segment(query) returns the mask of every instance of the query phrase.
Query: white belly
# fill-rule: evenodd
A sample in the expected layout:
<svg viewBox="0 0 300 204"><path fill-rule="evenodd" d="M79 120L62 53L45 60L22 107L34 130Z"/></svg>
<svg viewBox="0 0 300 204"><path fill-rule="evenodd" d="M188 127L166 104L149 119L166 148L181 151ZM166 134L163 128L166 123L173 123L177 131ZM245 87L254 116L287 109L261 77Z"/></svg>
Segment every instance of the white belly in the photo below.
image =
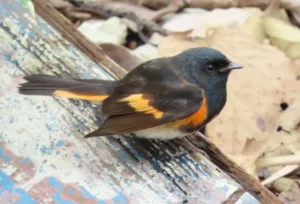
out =
<svg viewBox="0 0 300 204"><path fill-rule="evenodd" d="M142 138L150 139L167 140L173 139L185 136L186 134L178 130L169 128L165 126L159 126L155 127L139 131L135 132L136 136Z"/></svg>

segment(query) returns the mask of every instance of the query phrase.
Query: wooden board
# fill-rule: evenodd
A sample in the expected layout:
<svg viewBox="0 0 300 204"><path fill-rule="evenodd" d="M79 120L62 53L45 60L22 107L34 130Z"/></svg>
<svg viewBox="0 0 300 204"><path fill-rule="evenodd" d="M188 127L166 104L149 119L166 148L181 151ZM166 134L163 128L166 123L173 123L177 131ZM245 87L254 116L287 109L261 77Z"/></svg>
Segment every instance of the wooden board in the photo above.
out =
<svg viewBox="0 0 300 204"><path fill-rule="evenodd" d="M16 88L25 74L43 73L84 78L95 78L112 79L109 75L99 66L81 53L70 44L50 26L38 16L34 20L21 5L19 0L1 0L0 9L0 135L0 203L128 203L204 203L221 203L229 199L233 192L242 188L213 164L205 159L201 162L196 161L188 155L172 160L172 155L179 149L169 142L154 142L128 137L82 139L85 134L96 128L98 123L93 113L94 109L92 104L84 101L61 99L56 99L49 97L28 97L17 94ZM258 203L253 197L246 193L235 203Z"/></svg>

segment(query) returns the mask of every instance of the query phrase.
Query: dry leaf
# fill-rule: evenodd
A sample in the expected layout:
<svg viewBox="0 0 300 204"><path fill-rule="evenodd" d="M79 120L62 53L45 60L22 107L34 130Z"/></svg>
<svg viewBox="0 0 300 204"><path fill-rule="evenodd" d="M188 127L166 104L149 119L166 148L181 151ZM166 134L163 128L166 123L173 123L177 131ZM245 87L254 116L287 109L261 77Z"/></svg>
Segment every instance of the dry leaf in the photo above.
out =
<svg viewBox="0 0 300 204"><path fill-rule="evenodd" d="M289 107L281 113L278 123L278 131L273 135L272 140L269 141L267 148L264 155L265 158L283 155L287 155L300 152L300 96L298 96L290 103L284 103Z"/></svg>
<svg viewBox="0 0 300 204"><path fill-rule="evenodd" d="M201 40L192 42L185 40L186 35L176 35L167 37L159 47L159 52L161 56L167 56L174 55L184 50L192 47L207 46L218 49L224 53L233 61L243 64L245 69L233 72L229 78L228 87L228 99L226 105L219 116L209 124L207 126L206 133L216 145L240 165L245 167L248 172L253 174L257 157L264 151L268 140L272 138L278 127L278 121L281 111L280 105L282 102L291 103L299 92L300 86L300 81L296 81L296 76L293 70L295 65L280 51L269 45L261 45L243 32L233 29L217 29L212 35L205 40Z"/></svg>
<svg viewBox="0 0 300 204"><path fill-rule="evenodd" d="M171 32L183 32L191 30L195 28L199 25L198 19L201 19L204 13L209 13L209 12L203 9L197 9L197 12L190 13L186 12L184 12L177 14L170 15L166 17L165 16L165 21L162 26L165 29Z"/></svg>
<svg viewBox="0 0 300 204"><path fill-rule="evenodd" d="M120 45L125 43L125 41L127 34L127 27L126 25L120 18L116 17L112 17L105 21L101 20L94 20L84 21L78 29L80 31L85 35L88 39L97 44L104 43L111 43Z"/></svg>
<svg viewBox="0 0 300 204"><path fill-rule="evenodd" d="M208 30L214 28L224 27L231 28L237 28L243 25L247 20L247 19L255 13L259 12L259 8L242 8L244 9L236 8L232 8L228 9L215 9L212 11L206 14L204 14L202 18L196 20L199 22L198 26L191 32L190 37L205 37Z"/></svg>
<svg viewBox="0 0 300 204"><path fill-rule="evenodd" d="M291 104L286 104L287 108L281 115L279 122L279 126L281 126L283 130L290 132L297 131L299 128L300 130L300 92L299 95ZM300 147L299 145L299 149L300 151ZM300 138L299 139L300 141Z"/></svg>
<svg viewBox="0 0 300 204"><path fill-rule="evenodd" d="M278 120L280 113L280 104L283 102L291 103L296 96L300 87L300 82L297 82L296 77L292 69L293 64L286 58L284 54L270 46L266 45L260 45L238 32L229 32L223 31L215 34L209 42L211 46L222 51L230 57L233 61L237 61L246 66L245 69L239 72L233 72L229 80L228 89L228 101L226 106L220 115L217 119L207 126L208 136L212 137L214 142L224 150L232 154L255 155L259 155L264 150L267 138L271 140L278 127ZM228 140L232 142L231 146L227 143ZM252 148L248 147L252 144Z"/></svg>
<svg viewBox="0 0 300 204"><path fill-rule="evenodd" d="M299 181L295 181L292 186L292 188L288 191L284 192L279 195L279 199L283 201L284 204L299 204L300 202L300 183Z"/></svg>
<svg viewBox="0 0 300 204"><path fill-rule="evenodd" d="M279 179L274 182L272 186L272 189L276 190L275 191L280 193L284 191L288 191L292 188L293 184L295 181L289 178L283 177Z"/></svg>
<svg viewBox="0 0 300 204"><path fill-rule="evenodd" d="M300 30L299 28L294 26L286 20L286 17L281 17L283 16L278 14L280 14L280 10L278 4L278 0L275 0L274 2L269 8L266 12L267 16L263 17L263 23L264 29L270 40L272 44L276 46L285 52L290 58L294 59L298 57L300 57Z"/></svg>
<svg viewBox="0 0 300 204"><path fill-rule="evenodd" d="M178 14L174 15L163 24L163 28L170 31L175 32L183 32L193 30L190 36L193 37L205 37L206 30L210 28L216 28L221 26L230 27L237 27L243 24L250 15L259 9L253 8L246 8L242 9L238 8L231 8L229 9L215 9L209 12L205 10L201 9L193 9L193 12L188 11Z"/></svg>
<svg viewBox="0 0 300 204"><path fill-rule="evenodd" d="M262 22L262 18L263 12L260 10L258 10L252 14L246 21L242 26L242 30L250 36L256 41L259 43L263 43L264 40L266 36L265 35L265 34Z"/></svg>

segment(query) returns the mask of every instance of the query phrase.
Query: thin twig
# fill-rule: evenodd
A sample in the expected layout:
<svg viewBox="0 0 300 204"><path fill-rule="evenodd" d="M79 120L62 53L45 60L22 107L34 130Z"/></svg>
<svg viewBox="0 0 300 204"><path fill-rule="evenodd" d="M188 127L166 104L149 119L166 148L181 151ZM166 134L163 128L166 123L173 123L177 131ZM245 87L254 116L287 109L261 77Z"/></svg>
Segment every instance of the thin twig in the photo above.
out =
<svg viewBox="0 0 300 204"><path fill-rule="evenodd" d="M293 155L281 156L271 157L261 158L257 160L256 164L257 168L261 168L275 166L291 165L296 164L300 165L300 158L299 154L298 154Z"/></svg>
<svg viewBox="0 0 300 204"><path fill-rule="evenodd" d="M271 183L282 177L283 177L289 174L298 168L299 168L299 165L290 165L286 166L282 168L278 171L273 174L273 175L261 182L262 185L266 185Z"/></svg>

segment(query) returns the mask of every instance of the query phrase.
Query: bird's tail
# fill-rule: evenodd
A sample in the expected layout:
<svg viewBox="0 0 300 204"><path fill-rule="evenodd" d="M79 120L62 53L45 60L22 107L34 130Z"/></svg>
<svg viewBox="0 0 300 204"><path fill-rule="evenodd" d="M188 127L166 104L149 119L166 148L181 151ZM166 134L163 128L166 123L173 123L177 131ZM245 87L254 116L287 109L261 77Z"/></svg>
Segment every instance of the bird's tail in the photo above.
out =
<svg viewBox="0 0 300 204"><path fill-rule="evenodd" d="M104 80L97 80L89 79L91 80L73 79L67 79L49 75L38 74L36 75L30 75L23 78L28 81L20 85L19 90L20 93L26 95L36 95L53 96L57 96L69 98L74 98L86 100L97 101L102 101L108 97L112 92L116 84L116 81Z"/></svg>

